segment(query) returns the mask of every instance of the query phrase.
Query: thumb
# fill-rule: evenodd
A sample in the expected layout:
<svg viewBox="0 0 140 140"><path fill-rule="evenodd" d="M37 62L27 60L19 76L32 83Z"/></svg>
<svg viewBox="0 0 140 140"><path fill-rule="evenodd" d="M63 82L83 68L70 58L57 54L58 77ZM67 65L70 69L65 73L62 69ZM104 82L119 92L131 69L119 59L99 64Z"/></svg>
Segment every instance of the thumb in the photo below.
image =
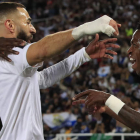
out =
<svg viewBox="0 0 140 140"><path fill-rule="evenodd" d="M96 33L95 38L92 43L92 44L96 44L94 43L98 42L99 38L99 34L97 34Z"/></svg>
<svg viewBox="0 0 140 140"><path fill-rule="evenodd" d="M99 38L99 34L96 34L95 37L96 38L92 41L91 41L87 48L91 48L89 46L91 46L97 43L95 42L98 42Z"/></svg>

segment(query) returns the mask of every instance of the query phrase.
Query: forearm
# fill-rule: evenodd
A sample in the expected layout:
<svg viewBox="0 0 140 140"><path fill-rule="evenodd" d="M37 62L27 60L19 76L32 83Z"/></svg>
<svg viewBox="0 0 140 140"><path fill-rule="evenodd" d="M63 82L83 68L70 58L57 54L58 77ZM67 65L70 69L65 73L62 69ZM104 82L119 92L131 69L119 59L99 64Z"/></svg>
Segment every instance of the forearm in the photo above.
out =
<svg viewBox="0 0 140 140"><path fill-rule="evenodd" d="M37 46L40 46L40 48L42 51L41 50L41 54L40 58L41 56L43 60L47 58L48 59L53 57L59 54L65 50L69 48L70 45L74 42L75 42L74 38L72 36L72 29L70 30L60 32L50 35L47 36L42 39L38 42L37 41Z"/></svg>
<svg viewBox="0 0 140 140"><path fill-rule="evenodd" d="M124 124L127 125L127 123L125 123L121 117L114 113L111 109L106 106L105 107L105 111L106 109L105 113L106 113L115 119Z"/></svg>
<svg viewBox="0 0 140 140"><path fill-rule="evenodd" d="M120 111L118 115L116 114L111 110L107 107L106 108L106 113L122 123L131 128L134 130L137 130L135 131L140 132L140 113L132 109L126 105L124 105L122 109Z"/></svg>
<svg viewBox="0 0 140 140"><path fill-rule="evenodd" d="M36 46L42 46L42 51L43 51L41 56L44 56L46 58L50 58L60 53L69 47L74 41L79 39L86 35L93 35L100 32L105 33L110 36L112 35L115 30L109 25L111 18L107 16L102 16L102 17L91 22L86 23L79 26L73 29L56 33L51 35L47 36L41 40L37 43L38 45Z"/></svg>
<svg viewBox="0 0 140 140"><path fill-rule="evenodd" d="M33 66L36 64L45 60L53 57L59 54L65 50L69 48L69 46L77 40L81 38L86 35L93 35L100 32L106 33L108 36L112 35L114 31L115 31L113 27L109 25L111 18L107 16L104 16L94 21L83 24L73 29L56 33L45 37L39 41L31 45L27 52L27 60L30 65Z"/></svg>
<svg viewBox="0 0 140 140"><path fill-rule="evenodd" d="M45 60L53 57L59 54L65 50L69 48L70 45L74 42L75 42L75 40L72 36L72 29L70 30L60 32L50 35L49 35L45 37L39 41L35 43L32 44L29 48L27 52L27 60L29 64L29 65L33 66Z"/></svg>
<svg viewBox="0 0 140 140"><path fill-rule="evenodd" d="M111 95L110 97L109 94L104 95L108 98L107 99L105 103L110 109L107 109L107 113L113 117L127 126L139 132L140 132L140 113L132 109L123 103L122 101L115 97Z"/></svg>
<svg viewBox="0 0 140 140"><path fill-rule="evenodd" d="M39 72L39 78L40 88L46 88L51 86L62 79L69 75L74 71L79 68L82 64L90 60L90 59L86 52L85 53L85 48L82 48L82 49L78 51L74 54L70 56L66 59L48 68L43 70L44 71Z"/></svg>
<svg viewBox="0 0 140 140"><path fill-rule="evenodd" d="M119 117L123 120L124 124L133 129L134 130L135 130L140 133L140 113L134 110L126 105L124 105L122 109L121 109L119 113Z"/></svg>

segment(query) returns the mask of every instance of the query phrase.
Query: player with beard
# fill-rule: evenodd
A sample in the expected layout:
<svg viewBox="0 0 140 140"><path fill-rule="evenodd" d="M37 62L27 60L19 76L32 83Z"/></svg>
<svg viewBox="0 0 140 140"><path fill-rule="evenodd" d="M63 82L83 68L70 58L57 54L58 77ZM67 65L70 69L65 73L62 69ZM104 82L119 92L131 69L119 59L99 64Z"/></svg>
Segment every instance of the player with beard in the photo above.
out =
<svg viewBox="0 0 140 140"><path fill-rule="evenodd" d="M108 54L118 54L115 52L106 48L110 47L119 48L119 46L114 44L117 40L116 38L107 39L99 42L99 36L96 32L102 32L108 34L106 35L118 34L118 28L120 25L118 24L108 16L104 16L96 20L82 25L73 29L61 32L56 33L45 37L37 42L32 44L27 44L23 49L19 47L14 48L13 50L18 51L20 55L7 55L13 62L8 62L1 58L0 59L0 127L1 125L0 138L2 140L43 140L43 134L42 117L41 110L40 95L39 88L46 88L51 86L55 83L69 75L78 68L84 63L92 59L97 58L107 58L112 59L114 58ZM36 31L31 23L31 19L28 13L23 5L18 3L14 3L0 3L0 37L11 38L18 38L23 39L28 42L32 39ZM43 61L59 54L68 48L74 42L82 37L86 35L92 35L96 33L95 40L90 43L86 48L81 49L66 59L40 72L37 72L38 67L42 66Z"/></svg>

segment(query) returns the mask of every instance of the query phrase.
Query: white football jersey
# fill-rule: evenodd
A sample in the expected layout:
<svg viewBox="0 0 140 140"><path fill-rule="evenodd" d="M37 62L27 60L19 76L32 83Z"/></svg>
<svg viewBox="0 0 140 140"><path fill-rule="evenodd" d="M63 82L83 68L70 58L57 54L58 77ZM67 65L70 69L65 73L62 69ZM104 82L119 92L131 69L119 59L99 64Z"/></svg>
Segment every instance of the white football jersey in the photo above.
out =
<svg viewBox="0 0 140 140"><path fill-rule="evenodd" d="M64 60L48 68L47 68L40 72L36 72L38 67L42 66L42 63L32 67L28 63L26 57L26 53L31 44L29 44L22 49L17 47L13 50L19 51L19 55L9 55L9 58L11 58L12 62L8 62L0 58L0 120L1 118L0 124L0 128L2 124L2 128L0 134L0 140L44 140L43 135L42 115L41 111L40 94L39 88L46 88L51 86L65 77L69 75L74 71L79 68L82 64L91 60L87 53L86 54L85 47L75 53Z"/></svg>
<svg viewBox="0 0 140 140"><path fill-rule="evenodd" d="M19 55L9 55L9 57L12 61L13 62L8 62L0 58L0 117L2 125L2 128L0 132L0 140L44 140L43 135L42 115L41 113L40 96L37 69L41 64L36 65L35 67L31 67L28 63L26 57L26 53L28 49L31 44L26 45L23 49L17 47L13 50L19 51Z"/></svg>

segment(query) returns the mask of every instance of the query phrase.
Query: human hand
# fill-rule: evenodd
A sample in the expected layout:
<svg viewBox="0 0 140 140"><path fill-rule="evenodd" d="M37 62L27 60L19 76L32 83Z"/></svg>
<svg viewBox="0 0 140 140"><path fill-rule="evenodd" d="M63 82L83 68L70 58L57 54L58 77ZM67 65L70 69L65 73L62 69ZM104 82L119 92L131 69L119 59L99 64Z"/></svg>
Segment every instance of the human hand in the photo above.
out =
<svg viewBox="0 0 140 140"><path fill-rule="evenodd" d="M18 55L19 53L19 52L12 50L15 46L20 46L18 47L22 46L21 47L25 45L26 43L26 42L20 39L14 38L8 38L0 37L0 57L1 57L6 60L10 62L11 62L11 58L10 60L7 56L9 54L14 54Z"/></svg>
<svg viewBox="0 0 140 140"><path fill-rule="evenodd" d="M115 20L111 19L113 20L110 20L109 25L113 27L115 30L115 32L113 34L117 36L119 35L119 30L117 29L121 27L121 24L118 24Z"/></svg>
<svg viewBox="0 0 140 140"><path fill-rule="evenodd" d="M89 107L91 108L86 108L85 106L85 108L88 113L93 115L95 113L102 113L106 112L106 106L98 106L94 105L94 106ZM85 104L86 99L78 99L78 102L76 101L73 101L72 105L82 104ZM76 102L76 104L74 103Z"/></svg>
<svg viewBox="0 0 140 140"><path fill-rule="evenodd" d="M80 93L73 98L73 100L72 105L76 105L85 103L85 106L89 113L91 114L97 112L97 111L101 113L105 112L105 108L103 108L101 107L106 105L105 104L106 100L110 97L110 94L104 93L106 92L95 90L91 90L91 89ZM84 97L85 97L84 99L80 99Z"/></svg>
<svg viewBox="0 0 140 140"><path fill-rule="evenodd" d="M106 111L106 106L98 106L94 105L93 107L91 106L90 108L86 108L86 110L89 114L94 115L96 113L105 113Z"/></svg>
<svg viewBox="0 0 140 140"><path fill-rule="evenodd" d="M91 58L93 59L98 58L107 58L112 59L114 58L110 55L108 55L111 54L115 55L118 54L114 51L106 49L110 47L115 48L119 48L121 47L115 44L112 44L117 41L117 38L111 38L100 41L99 40L99 35L97 34L96 33L95 40L92 41L86 48L87 49L85 49L87 53L90 57ZM109 54L105 54L108 53L109 53Z"/></svg>
<svg viewBox="0 0 140 140"><path fill-rule="evenodd" d="M118 27L121 27L121 24L115 23L117 22L108 16L106 15L103 16L93 21L85 23L73 29L72 34L73 38L76 40L77 40L86 35L93 35L100 32L104 33L109 36L114 35L112 34L117 35L119 35Z"/></svg>

